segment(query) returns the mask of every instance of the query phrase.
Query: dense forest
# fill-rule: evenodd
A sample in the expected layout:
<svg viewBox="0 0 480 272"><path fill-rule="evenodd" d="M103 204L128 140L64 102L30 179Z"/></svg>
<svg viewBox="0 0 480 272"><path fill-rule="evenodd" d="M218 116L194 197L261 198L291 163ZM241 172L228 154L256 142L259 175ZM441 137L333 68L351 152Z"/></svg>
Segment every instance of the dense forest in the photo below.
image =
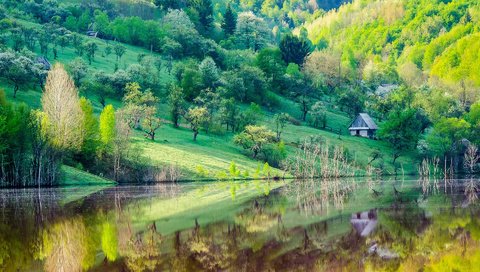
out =
<svg viewBox="0 0 480 272"><path fill-rule="evenodd" d="M377 175L405 173L438 174L449 175L459 172L475 172L479 156L480 103L478 97L480 86L480 4L475 0L356 0L352 1L292 0L242 0L224 1L208 0L156 1L102 0L2 0L0 7L0 87L4 89L0 96L0 186L37 186L61 184L65 177L62 171L62 164L117 181L134 182L198 179L278 178L282 177ZM368 112L381 127L374 139L361 139L349 135L348 126L357 114Z"/></svg>

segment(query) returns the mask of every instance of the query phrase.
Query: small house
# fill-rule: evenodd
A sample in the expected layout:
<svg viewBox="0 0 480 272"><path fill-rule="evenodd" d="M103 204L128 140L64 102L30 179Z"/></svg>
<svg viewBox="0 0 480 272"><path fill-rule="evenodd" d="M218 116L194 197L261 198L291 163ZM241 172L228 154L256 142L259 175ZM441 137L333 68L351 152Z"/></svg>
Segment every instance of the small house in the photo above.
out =
<svg viewBox="0 0 480 272"><path fill-rule="evenodd" d="M40 65L42 69L47 71L51 69L51 64L45 56L40 56L35 59L36 63Z"/></svg>
<svg viewBox="0 0 480 272"><path fill-rule="evenodd" d="M365 237L369 236L376 228L378 222L377 221L377 215L376 210L371 210L369 211L361 212L353 214L350 221L353 227L360 236Z"/></svg>
<svg viewBox="0 0 480 272"><path fill-rule="evenodd" d="M87 30L86 35L90 37L97 38L98 32L94 31L88 31Z"/></svg>
<svg viewBox="0 0 480 272"><path fill-rule="evenodd" d="M353 136L358 136L368 138L374 138L375 134L378 129L378 127L373 120L368 114L364 113L360 113L352 123L349 128L350 134Z"/></svg>

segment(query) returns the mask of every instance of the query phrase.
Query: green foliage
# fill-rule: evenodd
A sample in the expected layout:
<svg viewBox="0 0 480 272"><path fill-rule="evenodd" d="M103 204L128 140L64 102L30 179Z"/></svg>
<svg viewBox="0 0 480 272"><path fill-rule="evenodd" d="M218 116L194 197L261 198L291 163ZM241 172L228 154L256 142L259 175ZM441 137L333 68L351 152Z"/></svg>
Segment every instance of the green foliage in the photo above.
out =
<svg viewBox="0 0 480 272"><path fill-rule="evenodd" d="M107 221L102 224L101 241L102 250L108 260L108 261L113 262L117 259L118 253L118 248L117 250L118 244L117 231L116 226Z"/></svg>
<svg viewBox="0 0 480 272"><path fill-rule="evenodd" d="M223 16L223 20L221 26L226 36L229 36L234 34L236 27L237 21L237 17L236 15L232 9L229 2Z"/></svg>
<svg viewBox="0 0 480 272"><path fill-rule="evenodd" d="M390 113L387 119L380 129L379 134L380 137L391 145L393 152L393 165L399 156L406 151L414 149L421 133L421 125L416 117L417 111L414 109L405 109L403 110L396 110Z"/></svg>
<svg viewBox="0 0 480 272"><path fill-rule="evenodd" d="M196 141L201 127L203 123L207 121L209 115L208 110L204 107L195 107L189 109L185 117L185 118L190 124L191 130L192 130L194 134L193 136L193 140Z"/></svg>
<svg viewBox="0 0 480 272"><path fill-rule="evenodd" d="M83 141L81 153L85 158L84 162L92 161L98 147L99 143L99 126L98 121L94 113L94 109L91 102L83 96L80 100L80 106L82 110L83 114Z"/></svg>
<svg viewBox="0 0 480 272"><path fill-rule="evenodd" d="M115 136L115 111L113 106L111 105L107 105L102 111L100 115L99 121L100 139L101 143L102 143L104 148L110 148L113 143Z"/></svg>
<svg viewBox="0 0 480 272"><path fill-rule="evenodd" d="M250 150L253 154L253 158L257 158L257 155L263 151L265 145L274 142L275 138L275 134L263 126L259 126L249 125L245 127L243 132L239 134L234 137L234 143L241 146L245 149Z"/></svg>
<svg viewBox="0 0 480 272"><path fill-rule="evenodd" d="M282 59L287 63L294 63L300 66L303 66L304 61L311 51L310 46L307 41L297 37L290 34L284 36L281 41L279 47L282 55Z"/></svg>
<svg viewBox="0 0 480 272"><path fill-rule="evenodd" d="M169 88L169 94L168 98L170 108L170 112L171 120L172 121L174 126L178 128L179 126L180 119L183 113L185 104L184 97L183 89L180 87L176 85L172 84Z"/></svg>
<svg viewBox="0 0 480 272"><path fill-rule="evenodd" d="M453 118L441 118L438 122L434 124L432 132L427 136L427 143L429 144L429 148L435 155L445 156L450 154L456 150L457 145L460 145L459 141L468 135L468 130L470 126L468 122L462 119L451 117Z"/></svg>
<svg viewBox="0 0 480 272"><path fill-rule="evenodd" d="M240 49L251 49L257 51L263 48L268 44L270 39L270 35L267 23L261 18L257 16L251 12L243 12L238 15L238 17L235 34L236 42Z"/></svg>

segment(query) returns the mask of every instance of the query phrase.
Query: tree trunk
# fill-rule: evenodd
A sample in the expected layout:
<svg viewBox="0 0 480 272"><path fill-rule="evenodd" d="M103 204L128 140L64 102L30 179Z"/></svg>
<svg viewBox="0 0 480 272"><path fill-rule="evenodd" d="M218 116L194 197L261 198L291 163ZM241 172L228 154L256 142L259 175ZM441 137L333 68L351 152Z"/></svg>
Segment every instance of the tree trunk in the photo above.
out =
<svg viewBox="0 0 480 272"><path fill-rule="evenodd" d="M198 131L194 131L194 133L193 140L196 141L197 139Z"/></svg>
<svg viewBox="0 0 480 272"><path fill-rule="evenodd" d="M18 84L15 84L14 89L13 99L14 98L16 98L17 93L19 89L19 88Z"/></svg>

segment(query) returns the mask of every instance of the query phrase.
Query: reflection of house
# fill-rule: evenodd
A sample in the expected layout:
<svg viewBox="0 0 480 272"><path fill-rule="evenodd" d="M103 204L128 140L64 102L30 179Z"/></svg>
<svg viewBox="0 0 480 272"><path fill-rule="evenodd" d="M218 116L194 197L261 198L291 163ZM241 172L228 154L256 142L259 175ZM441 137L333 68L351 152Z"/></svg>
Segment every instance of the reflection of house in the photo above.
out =
<svg viewBox="0 0 480 272"><path fill-rule="evenodd" d="M375 229L377 225L377 215L375 210L371 210L366 212L361 212L353 214L350 221L353 227L360 236L365 237L371 234Z"/></svg>
<svg viewBox="0 0 480 272"><path fill-rule="evenodd" d="M354 136L359 136L368 138L372 138L376 135L375 134L378 129L378 127L373 120L368 114L364 113L360 113L352 123L350 126L349 130L351 135Z"/></svg>

